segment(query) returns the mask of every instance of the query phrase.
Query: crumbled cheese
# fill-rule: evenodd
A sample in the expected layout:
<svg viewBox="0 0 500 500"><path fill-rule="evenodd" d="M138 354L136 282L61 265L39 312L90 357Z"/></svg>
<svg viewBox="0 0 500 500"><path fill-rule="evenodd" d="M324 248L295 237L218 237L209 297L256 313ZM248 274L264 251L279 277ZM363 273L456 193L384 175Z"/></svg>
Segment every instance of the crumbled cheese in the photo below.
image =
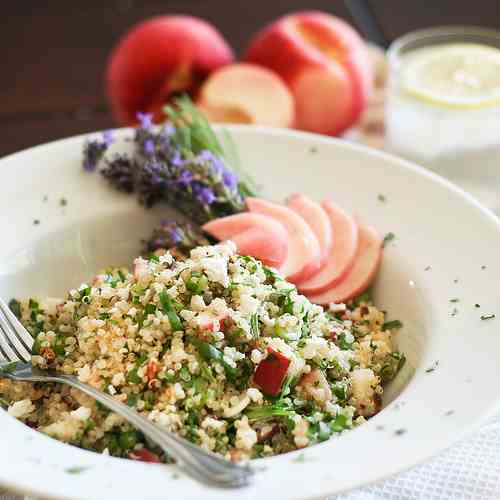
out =
<svg viewBox="0 0 500 500"><path fill-rule="evenodd" d="M33 405L32 401L28 399L24 399L13 403L12 405L8 407L8 414L16 418L24 418L26 417L35 410L35 406Z"/></svg>
<svg viewBox="0 0 500 500"><path fill-rule="evenodd" d="M82 406L75 410L69 413L74 418L81 421L85 421L89 419L91 415L91 410L86 407Z"/></svg>

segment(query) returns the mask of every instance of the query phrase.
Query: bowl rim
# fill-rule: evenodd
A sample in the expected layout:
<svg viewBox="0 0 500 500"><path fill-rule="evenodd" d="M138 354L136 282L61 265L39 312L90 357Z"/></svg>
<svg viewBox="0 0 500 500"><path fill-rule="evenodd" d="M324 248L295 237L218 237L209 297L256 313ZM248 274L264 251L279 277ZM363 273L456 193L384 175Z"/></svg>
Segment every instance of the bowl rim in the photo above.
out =
<svg viewBox="0 0 500 500"><path fill-rule="evenodd" d="M316 144L332 144L337 148L349 150L366 158L370 157L376 157L387 160L387 164L411 172L416 175L424 177L448 190L453 192L471 206L478 210L481 216L487 218L495 227L500 235L500 220L491 211L484 207L468 193L435 173L427 170L413 163L385 152L362 145L343 140L299 131L258 126L240 125L226 125L217 129L224 128L239 134L248 134L267 135L277 137L284 137L290 140L306 140ZM367 481L360 478L356 483L351 485L348 489L378 481L408 469L429 458L458 440L471 433L489 417L496 409L500 400L500 395L496 400L492 399L489 409L475 419L468 428L464 428L452 438L427 449L425 453L415 454L414 459L393 467L384 475ZM17 160L26 154L42 154L56 146L68 146L101 132L97 131L78 135L35 146L19 152L14 153L0 159L0 165L5 162ZM2 485L13 491L35 495L41 495L46 498L59 498L61 496L41 487L33 487L25 483L21 484L17 481L11 481L5 477L0 467L0 478ZM259 460L255 463L270 465L283 460L284 455ZM115 130L119 137L131 130L129 127ZM101 456L85 450L77 450L95 459ZM350 432L352 433L364 430L365 425ZM320 444L305 450L318 449L324 445ZM139 470L138 464L126 464L135 467ZM299 454L300 450L286 455ZM26 428L26 432L37 432ZM342 487L338 492L347 490ZM307 498L320 498L316 496ZM325 491L325 495L331 493Z"/></svg>

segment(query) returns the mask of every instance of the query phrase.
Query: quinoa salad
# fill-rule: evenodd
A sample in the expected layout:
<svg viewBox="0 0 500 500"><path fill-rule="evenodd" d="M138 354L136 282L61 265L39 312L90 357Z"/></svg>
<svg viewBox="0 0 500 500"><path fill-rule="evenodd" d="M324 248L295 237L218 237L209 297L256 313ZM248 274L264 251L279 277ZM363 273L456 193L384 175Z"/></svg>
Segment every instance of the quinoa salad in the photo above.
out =
<svg viewBox="0 0 500 500"><path fill-rule="evenodd" d="M158 251L147 258L137 257L131 270L109 268L70 292L65 299L37 298L11 302L11 307L35 339L33 363L40 368L50 368L72 375L124 402L155 423L233 461L269 456L305 447L331 438L360 424L380 410L383 384L393 379L404 362L404 356L393 348L393 337L399 321L386 322L385 313L374 306L367 294L326 308L313 304L275 270L250 257L238 255L231 241L223 244L198 246L185 255L172 251ZM130 424L76 389L56 384L14 382L0 378L0 405L27 425L64 442L101 453L150 461L168 461L168 457L153 447Z"/></svg>

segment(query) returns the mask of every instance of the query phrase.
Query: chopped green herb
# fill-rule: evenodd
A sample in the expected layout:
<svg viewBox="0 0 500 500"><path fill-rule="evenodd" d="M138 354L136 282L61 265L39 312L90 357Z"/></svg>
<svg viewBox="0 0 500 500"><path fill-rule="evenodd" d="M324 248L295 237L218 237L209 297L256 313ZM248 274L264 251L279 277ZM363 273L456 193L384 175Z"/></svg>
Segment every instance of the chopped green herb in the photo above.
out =
<svg viewBox="0 0 500 500"><path fill-rule="evenodd" d="M301 452L298 456L293 459L292 461L296 463L305 463L307 460L306 456L304 452Z"/></svg>
<svg viewBox="0 0 500 500"><path fill-rule="evenodd" d="M251 333L253 338L255 339L259 338L260 335L259 318L257 313L255 313L251 316L250 323Z"/></svg>
<svg viewBox="0 0 500 500"><path fill-rule="evenodd" d="M215 361L221 363L225 371L227 376L231 379L235 379L238 373L237 369L230 365L224 360L224 356L222 352L214 346L206 342L204 342L196 338L192 338L191 340L198 350L200 354L205 361Z"/></svg>
<svg viewBox="0 0 500 500"><path fill-rule="evenodd" d="M22 314L20 302L15 299L11 299L11 300L8 305L10 309L17 318L20 319Z"/></svg>
<svg viewBox="0 0 500 500"><path fill-rule="evenodd" d="M432 366L426 369L425 372L426 373L430 373L434 371L439 365L439 361L435 361Z"/></svg>
<svg viewBox="0 0 500 500"><path fill-rule="evenodd" d="M0 373L2 373L6 374L14 372L17 366L18 362L13 361L15 362L11 362L4 365L0 365Z"/></svg>
<svg viewBox="0 0 500 500"><path fill-rule="evenodd" d="M152 252L149 256L149 260L156 263L160 263L160 261L159 256L153 253Z"/></svg>
<svg viewBox="0 0 500 500"><path fill-rule="evenodd" d="M480 308L480 304L476 303L475 306L476 308Z"/></svg>
<svg viewBox="0 0 500 500"><path fill-rule="evenodd" d="M136 384L142 383L142 379L138 374L138 368L134 368L128 372L126 376L126 379L129 383Z"/></svg>
<svg viewBox="0 0 500 500"><path fill-rule="evenodd" d="M65 472L69 474L73 474L74 475L79 474L91 468L88 466L75 466L73 467L72 467L65 469Z"/></svg>
<svg viewBox="0 0 500 500"><path fill-rule="evenodd" d="M459 301L459 299L458 298L457 298L450 299L450 302L453 303L458 303Z"/></svg>
<svg viewBox="0 0 500 500"><path fill-rule="evenodd" d="M487 320L494 319L496 317L495 314L485 314L487 315L483 315L479 318L482 320Z"/></svg>
<svg viewBox="0 0 500 500"><path fill-rule="evenodd" d="M347 418L346 416L342 414L338 414L335 419L335 420L331 421L329 425L332 431L335 432L340 432L348 428L349 427Z"/></svg>
<svg viewBox="0 0 500 500"><path fill-rule="evenodd" d="M309 153L314 154L318 152L318 148L315 146L311 146L309 150Z"/></svg>
<svg viewBox="0 0 500 500"><path fill-rule="evenodd" d="M458 310L456 307L454 308L453 308L450 314L453 317L457 315L459 311Z"/></svg>
<svg viewBox="0 0 500 500"><path fill-rule="evenodd" d="M67 206L68 202L66 198L62 197L59 202L60 206L64 207Z"/></svg>
<svg viewBox="0 0 500 500"><path fill-rule="evenodd" d="M135 407L136 406L139 399L139 395L137 394L132 393L128 395L127 401L127 405L131 407Z"/></svg>
<svg viewBox="0 0 500 500"><path fill-rule="evenodd" d="M378 194L377 198L378 200L379 201L383 203L386 201L386 197L382 194Z"/></svg>
<svg viewBox="0 0 500 500"><path fill-rule="evenodd" d="M342 332L337 336L337 342L336 342L339 348L343 350L351 350L352 348L352 342L348 342L346 339L346 334Z"/></svg>
<svg viewBox="0 0 500 500"><path fill-rule="evenodd" d="M162 307L163 312L166 314L169 320L171 327L173 331L179 331L183 330L183 327L179 317L172 304L171 297L170 299L169 295L164 291L160 293L160 300Z"/></svg>
<svg viewBox="0 0 500 500"><path fill-rule="evenodd" d="M382 324L382 331L385 331L391 329L399 329L403 327L403 323L399 320L391 320L393 321L388 321Z"/></svg>
<svg viewBox="0 0 500 500"><path fill-rule="evenodd" d="M395 234L391 232L389 232L384 236L382 244L382 246L384 249L387 245L389 243L395 239Z"/></svg>
<svg viewBox="0 0 500 500"><path fill-rule="evenodd" d="M157 308L155 304L149 303L145 306L145 307L144 311L146 315L153 314L155 314Z"/></svg>
<svg viewBox="0 0 500 500"><path fill-rule="evenodd" d="M292 417L295 413L291 406L283 402L278 402L273 404L258 406L248 406L245 413L250 421L265 420L271 419L277 417Z"/></svg>

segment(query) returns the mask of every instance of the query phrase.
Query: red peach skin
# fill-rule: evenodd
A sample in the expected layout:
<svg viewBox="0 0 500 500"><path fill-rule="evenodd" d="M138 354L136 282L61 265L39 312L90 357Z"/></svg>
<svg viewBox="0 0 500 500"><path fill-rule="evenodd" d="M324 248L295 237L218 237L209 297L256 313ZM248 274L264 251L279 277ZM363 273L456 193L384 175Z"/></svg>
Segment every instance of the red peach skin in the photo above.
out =
<svg viewBox="0 0 500 500"><path fill-rule="evenodd" d="M288 88L277 74L266 68L252 64L238 63L225 66L212 73L201 87L197 103L211 122L221 122L246 123L277 127L293 127L295 110L293 97Z"/></svg>
<svg viewBox="0 0 500 500"><path fill-rule="evenodd" d="M250 197L245 200L250 212L266 215L273 218L284 226L288 234L288 254L284 263L279 269L286 279L294 283L307 278L317 272L320 266L320 259L321 253L319 243L316 237L309 226L301 217L288 207L264 200Z"/></svg>
<svg viewBox="0 0 500 500"><path fill-rule="evenodd" d="M245 56L245 60L265 66L277 72L289 86L295 98L296 112L296 127L305 130L332 135L337 135L353 125L364 109L372 87L373 76L368 52L364 42L353 28L341 19L319 11L305 11L282 17L257 34L250 44Z"/></svg>
<svg viewBox="0 0 500 500"><path fill-rule="evenodd" d="M187 92L193 95L198 89L201 83L212 71L234 60L233 52L221 35L212 25L198 18L178 15L156 17L138 24L125 34L114 49L109 59L106 75L107 92L115 118L120 124L129 125L136 123L136 112L153 112L156 122L163 118L162 108L174 93Z"/></svg>
<svg viewBox="0 0 500 500"><path fill-rule="evenodd" d="M332 202L328 200L322 202L323 209L327 213L332 230L334 241L330 252L324 264L318 273L308 280L300 283L298 287L301 293L308 295L314 294L315 295L335 286L342 281L351 268L354 262L358 246L358 225L354 218Z"/></svg>
<svg viewBox="0 0 500 500"><path fill-rule="evenodd" d="M367 226L359 225L359 241L357 253L353 266L349 272L339 284L318 295L312 295L308 296L309 300L314 303L322 305L326 305L332 303L344 302L360 294L370 286L377 273L380 264L382 252L382 240L377 232L374 228Z"/></svg>
<svg viewBox="0 0 500 500"><path fill-rule="evenodd" d="M284 263L288 252L288 233L282 224L269 216L247 212L217 219L207 223L201 228L206 232L220 241L229 240L234 241L239 254L252 256L260 260L266 265L278 268Z"/></svg>
<svg viewBox="0 0 500 500"><path fill-rule="evenodd" d="M321 251L320 266L324 264L329 254L332 247L333 236L332 225L326 211L316 202L304 195L296 193L290 196L287 200L287 206L293 210L305 220L312 230L318 240Z"/></svg>

